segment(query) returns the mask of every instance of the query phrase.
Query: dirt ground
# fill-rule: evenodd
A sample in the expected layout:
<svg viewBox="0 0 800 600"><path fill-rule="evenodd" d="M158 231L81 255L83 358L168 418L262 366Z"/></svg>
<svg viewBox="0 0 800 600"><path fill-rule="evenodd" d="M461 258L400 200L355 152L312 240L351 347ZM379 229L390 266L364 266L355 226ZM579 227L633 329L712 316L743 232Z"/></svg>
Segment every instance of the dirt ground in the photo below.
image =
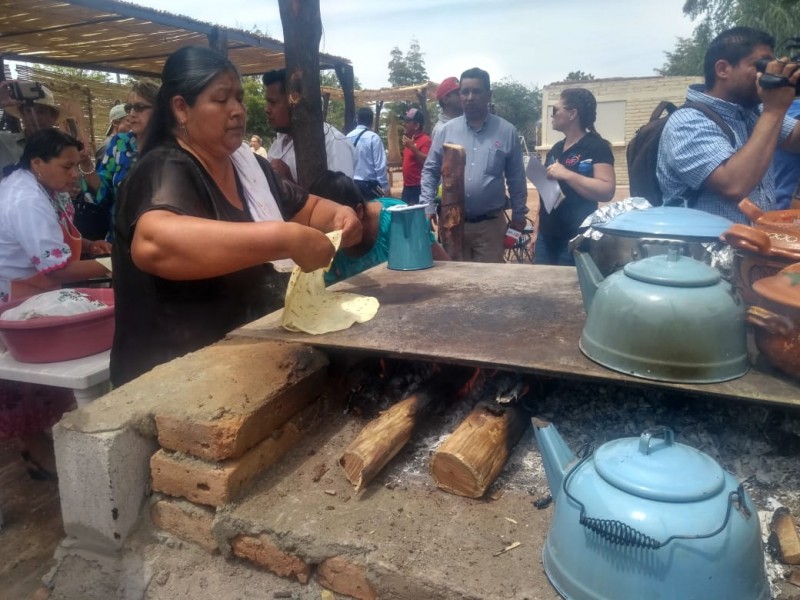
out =
<svg viewBox="0 0 800 600"><path fill-rule="evenodd" d="M33 481L28 475L23 462L15 445L5 440L0 440L0 509L4 522L0 535L0 597L4 600L27 600L32 598L37 589L41 587L41 578L54 566L53 554L58 543L64 537L57 484L45 481Z"/></svg>

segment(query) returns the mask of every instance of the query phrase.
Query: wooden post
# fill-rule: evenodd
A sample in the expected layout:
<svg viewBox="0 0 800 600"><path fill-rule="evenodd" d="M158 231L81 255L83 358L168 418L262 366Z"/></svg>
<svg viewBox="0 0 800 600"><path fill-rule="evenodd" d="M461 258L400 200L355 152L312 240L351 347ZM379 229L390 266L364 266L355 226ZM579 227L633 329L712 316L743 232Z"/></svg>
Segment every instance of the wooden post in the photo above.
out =
<svg viewBox="0 0 800 600"><path fill-rule="evenodd" d="M321 104L320 99L319 46L322 30L319 0L305 0L301 3L294 0L278 0L283 29L286 64L286 90L291 111L291 119L297 168L298 183L305 188L319 175L327 169L327 163Z"/></svg>
<svg viewBox="0 0 800 600"><path fill-rule="evenodd" d="M421 88L416 91L416 96L422 113L424 117L424 129L426 133L430 134L432 130L432 125L430 121L429 113L427 107L427 86Z"/></svg>
<svg viewBox="0 0 800 600"><path fill-rule="evenodd" d="M354 91L355 79L352 65L344 63L337 63L334 67L338 79L342 88L344 99L344 132L347 133L355 127L355 104Z"/></svg>
<svg viewBox="0 0 800 600"><path fill-rule="evenodd" d="M383 106L383 100L377 100L375 104L375 119L373 128L375 132L380 132L380 117Z"/></svg>
<svg viewBox="0 0 800 600"><path fill-rule="evenodd" d="M472 498L480 498L501 472L513 448L519 440L529 423L524 412L514 404L503 405L494 404L479 404L458 427L455 432L444 441L433 455L430 466L431 473L441 489L454 494Z"/></svg>
<svg viewBox="0 0 800 600"><path fill-rule="evenodd" d="M327 117L329 108L330 98L330 93L326 92L322 94L323 106L323 121L327 121Z"/></svg>
<svg viewBox="0 0 800 600"><path fill-rule="evenodd" d="M209 42L209 46L227 57L228 55L228 45L227 32L215 25L207 36Z"/></svg>
<svg viewBox="0 0 800 600"><path fill-rule="evenodd" d="M451 259L457 261L463 260L464 199L465 195L464 186L464 176L466 157L463 147L453 144L445 143L443 147L442 176L442 198L441 213L439 221L439 234L445 250Z"/></svg>

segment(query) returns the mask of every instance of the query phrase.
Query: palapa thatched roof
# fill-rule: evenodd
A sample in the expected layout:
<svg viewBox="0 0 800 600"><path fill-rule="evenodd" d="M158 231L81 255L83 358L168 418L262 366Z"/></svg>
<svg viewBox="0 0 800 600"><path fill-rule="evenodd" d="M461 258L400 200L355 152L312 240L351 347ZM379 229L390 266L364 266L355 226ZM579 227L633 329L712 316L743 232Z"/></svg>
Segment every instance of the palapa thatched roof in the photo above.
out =
<svg viewBox="0 0 800 600"><path fill-rule="evenodd" d="M0 54L5 59L42 63L142 76L159 77L165 60L172 52L185 45L210 45L227 48L228 56L239 68L243 75L253 75L284 66L283 44L276 40L235 29L218 26L116 0L0 0ZM320 62L323 67L350 63L346 59L321 53Z"/></svg>

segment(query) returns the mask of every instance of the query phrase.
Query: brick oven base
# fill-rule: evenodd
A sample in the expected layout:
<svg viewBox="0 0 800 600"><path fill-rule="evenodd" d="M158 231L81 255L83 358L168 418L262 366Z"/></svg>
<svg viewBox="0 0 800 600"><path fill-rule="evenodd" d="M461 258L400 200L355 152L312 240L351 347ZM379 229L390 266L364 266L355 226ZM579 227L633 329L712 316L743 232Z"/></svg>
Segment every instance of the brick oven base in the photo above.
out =
<svg viewBox="0 0 800 600"><path fill-rule="evenodd" d="M534 497L524 489L499 490L494 499L472 500L440 492L426 473L405 472L412 457L405 451L360 494L356 495L337 464L338 457L360 429L361 423L336 411L325 426L294 448L289 458L265 474L239 503L228 505L206 520L196 515L184 520L184 539L202 540L205 535L223 554L171 536L154 527L146 512L126 544L114 554L67 539L57 553L58 565L50 577L51 599L106 600L124 590L126 599L173 600L180 599L205 600L287 597L312 600L320 598L319 579L327 577L327 587L340 590L353 589L352 597L415 600L455 599L554 600L558 598L543 573L540 556L552 509L537 511L532 504ZM235 557L229 542L240 536L251 541L249 559ZM151 502L177 502L179 507L196 506L156 496ZM538 474L530 489L542 490L545 483ZM534 444L529 430L519 445ZM516 549L494 556L517 541Z"/></svg>

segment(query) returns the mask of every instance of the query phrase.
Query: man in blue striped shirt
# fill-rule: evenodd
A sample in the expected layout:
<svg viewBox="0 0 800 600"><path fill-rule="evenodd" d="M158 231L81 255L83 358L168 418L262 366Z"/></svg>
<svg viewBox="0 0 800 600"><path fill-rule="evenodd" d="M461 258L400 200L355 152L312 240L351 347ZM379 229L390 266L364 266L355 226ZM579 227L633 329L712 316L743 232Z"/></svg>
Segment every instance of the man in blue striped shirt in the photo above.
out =
<svg viewBox="0 0 800 600"><path fill-rule="evenodd" d="M774 60L774 38L766 33L746 27L735 27L720 34L710 43L704 59L705 85L691 85L687 93L687 101L702 102L718 113L735 134L736 146L732 146L725 132L697 109L683 109L675 112L669 119L663 131L659 146L657 174L665 205L689 206L723 216L735 222L747 223L746 217L736 206L746 196L764 211L774 209L775 195L774 181L769 167L777 147L796 153L800 152L800 128L797 121L787 116L787 110L793 100L800 71L796 62ZM768 62L765 73L784 79L785 86L768 88L759 84L756 63L764 59Z"/></svg>

